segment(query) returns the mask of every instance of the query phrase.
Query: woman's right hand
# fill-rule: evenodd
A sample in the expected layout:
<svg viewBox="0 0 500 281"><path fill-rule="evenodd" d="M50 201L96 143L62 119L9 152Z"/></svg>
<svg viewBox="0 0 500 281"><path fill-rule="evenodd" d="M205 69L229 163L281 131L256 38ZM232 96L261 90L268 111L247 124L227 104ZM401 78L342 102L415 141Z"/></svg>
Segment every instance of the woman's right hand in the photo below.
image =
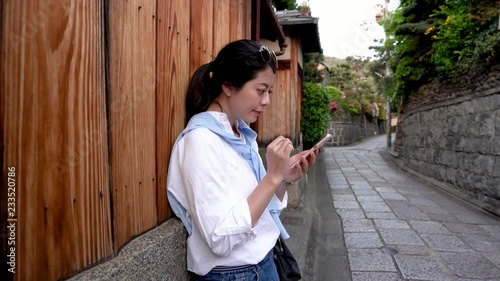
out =
<svg viewBox="0 0 500 281"><path fill-rule="evenodd" d="M267 167L267 175L273 177L273 180L278 184L282 181L284 177L289 170L289 163L290 155L293 149L293 144L289 139L282 136L280 136L273 140L267 147L266 153Z"/></svg>

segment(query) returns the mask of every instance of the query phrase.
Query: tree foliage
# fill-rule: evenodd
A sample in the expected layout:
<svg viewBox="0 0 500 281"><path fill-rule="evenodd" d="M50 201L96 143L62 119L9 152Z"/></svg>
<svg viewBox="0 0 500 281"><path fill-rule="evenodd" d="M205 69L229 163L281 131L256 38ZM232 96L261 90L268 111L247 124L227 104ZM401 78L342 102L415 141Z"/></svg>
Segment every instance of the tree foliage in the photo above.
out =
<svg viewBox="0 0 500 281"><path fill-rule="evenodd" d="M287 9L288 10L293 10L297 9L297 5L295 0L272 0L272 3L274 7L278 10L283 10Z"/></svg>
<svg viewBox="0 0 500 281"><path fill-rule="evenodd" d="M304 82L321 83L322 83L325 77L323 76L325 75L324 70L319 70L321 69L317 67L324 61L324 55L321 53L308 53L304 55L304 70L305 74L304 78Z"/></svg>
<svg viewBox="0 0 500 281"><path fill-rule="evenodd" d="M384 91L386 96L392 100L406 102L412 91L422 85L431 81L446 79L480 67L498 60L500 51L500 32L498 28L498 23L500 0L401 0L399 7L380 22L384 27L387 34L383 46L371 47L378 52L378 61L372 65L372 70L380 76L377 80L377 89ZM390 73L382 71L383 67L387 69Z"/></svg>
<svg viewBox="0 0 500 281"><path fill-rule="evenodd" d="M456 68L461 71L467 69L472 64L477 67L478 63L491 62L498 54L500 46L500 34L497 29L497 20L499 16L498 8L499 6L498 1L456 1L446 0L446 4L442 6L432 15L437 18L444 19L438 25L429 28L428 33L431 34L434 42L433 47L433 61L438 71L443 72L447 72Z"/></svg>
<svg viewBox="0 0 500 281"><path fill-rule="evenodd" d="M368 118L385 119L379 116L379 108L385 108L383 97L379 95L375 81L372 67L373 63L369 59L361 57L347 57L346 59L334 65L329 68L331 75L329 85L336 88L342 95L335 95L331 100L332 104L334 101L336 107L354 116L366 115Z"/></svg>

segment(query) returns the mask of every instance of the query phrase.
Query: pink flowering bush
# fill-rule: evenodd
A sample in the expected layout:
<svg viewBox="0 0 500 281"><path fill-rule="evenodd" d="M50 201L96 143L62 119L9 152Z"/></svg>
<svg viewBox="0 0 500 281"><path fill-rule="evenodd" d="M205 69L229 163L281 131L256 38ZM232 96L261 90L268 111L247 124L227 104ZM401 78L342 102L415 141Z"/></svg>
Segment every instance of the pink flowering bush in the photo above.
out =
<svg viewBox="0 0 500 281"><path fill-rule="evenodd" d="M330 105L330 111L334 111L337 110L338 107L337 106L336 102L332 102Z"/></svg>

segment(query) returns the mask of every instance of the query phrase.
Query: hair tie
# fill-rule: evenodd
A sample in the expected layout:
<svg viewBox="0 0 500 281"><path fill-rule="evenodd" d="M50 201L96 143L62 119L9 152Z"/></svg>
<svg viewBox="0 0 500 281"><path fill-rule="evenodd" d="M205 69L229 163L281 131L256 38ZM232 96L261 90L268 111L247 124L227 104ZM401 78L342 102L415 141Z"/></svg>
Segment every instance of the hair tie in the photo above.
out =
<svg viewBox="0 0 500 281"><path fill-rule="evenodd" d="M208 69L209 77L212 78L214 74L214 66L213 61L212 61L208 63Z"/></svg>

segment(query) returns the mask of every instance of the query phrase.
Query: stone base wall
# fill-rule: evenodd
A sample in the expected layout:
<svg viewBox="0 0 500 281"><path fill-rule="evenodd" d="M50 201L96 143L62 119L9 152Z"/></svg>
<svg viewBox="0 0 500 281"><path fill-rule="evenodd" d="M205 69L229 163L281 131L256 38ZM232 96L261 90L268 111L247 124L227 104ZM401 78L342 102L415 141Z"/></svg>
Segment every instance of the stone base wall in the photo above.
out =
<svg viewBox="0 0 500 281"><path fill-rule="evenodd" d="M150 280L170 280L174 281L183 280L190 280L187 270L186 247L187 234L183 225L180 220L174 219L170 219L161 225L136 238L129 243L121 250L117 256L105 262L86 270L66 280L69 281L80 281L93 280L97 281Z"/></svg>
<svg viewBox="0 0 500 281"><path fill-rule="evenodd" d="M331 114L331 119L327 128L327 132L333 135L332 139L325 146L346 146L354 143L369 137L381 134L385 134L385 122L381 122L376 120L369 120L363 116L352 116L341 110L337 110Z"/></svg>
<svg viewBox="0 0 500 281"><path fill-rule="evenodd" d="M415 101L419 106L409 106L410 110L405 113L398 128L398 148L400 160L410 169L443 182L472 202L487 210L500 214L500 68L492 68L493 72L486 75L489 79L482 79L483 83L474 89L462 89L466 94L454 95L446 92L446 87L440 92L434 86L433 91L440 96L455 97L436 103L426 102L421 99ZM478 81L473 80L473 85L478 85Z"/></svg>

